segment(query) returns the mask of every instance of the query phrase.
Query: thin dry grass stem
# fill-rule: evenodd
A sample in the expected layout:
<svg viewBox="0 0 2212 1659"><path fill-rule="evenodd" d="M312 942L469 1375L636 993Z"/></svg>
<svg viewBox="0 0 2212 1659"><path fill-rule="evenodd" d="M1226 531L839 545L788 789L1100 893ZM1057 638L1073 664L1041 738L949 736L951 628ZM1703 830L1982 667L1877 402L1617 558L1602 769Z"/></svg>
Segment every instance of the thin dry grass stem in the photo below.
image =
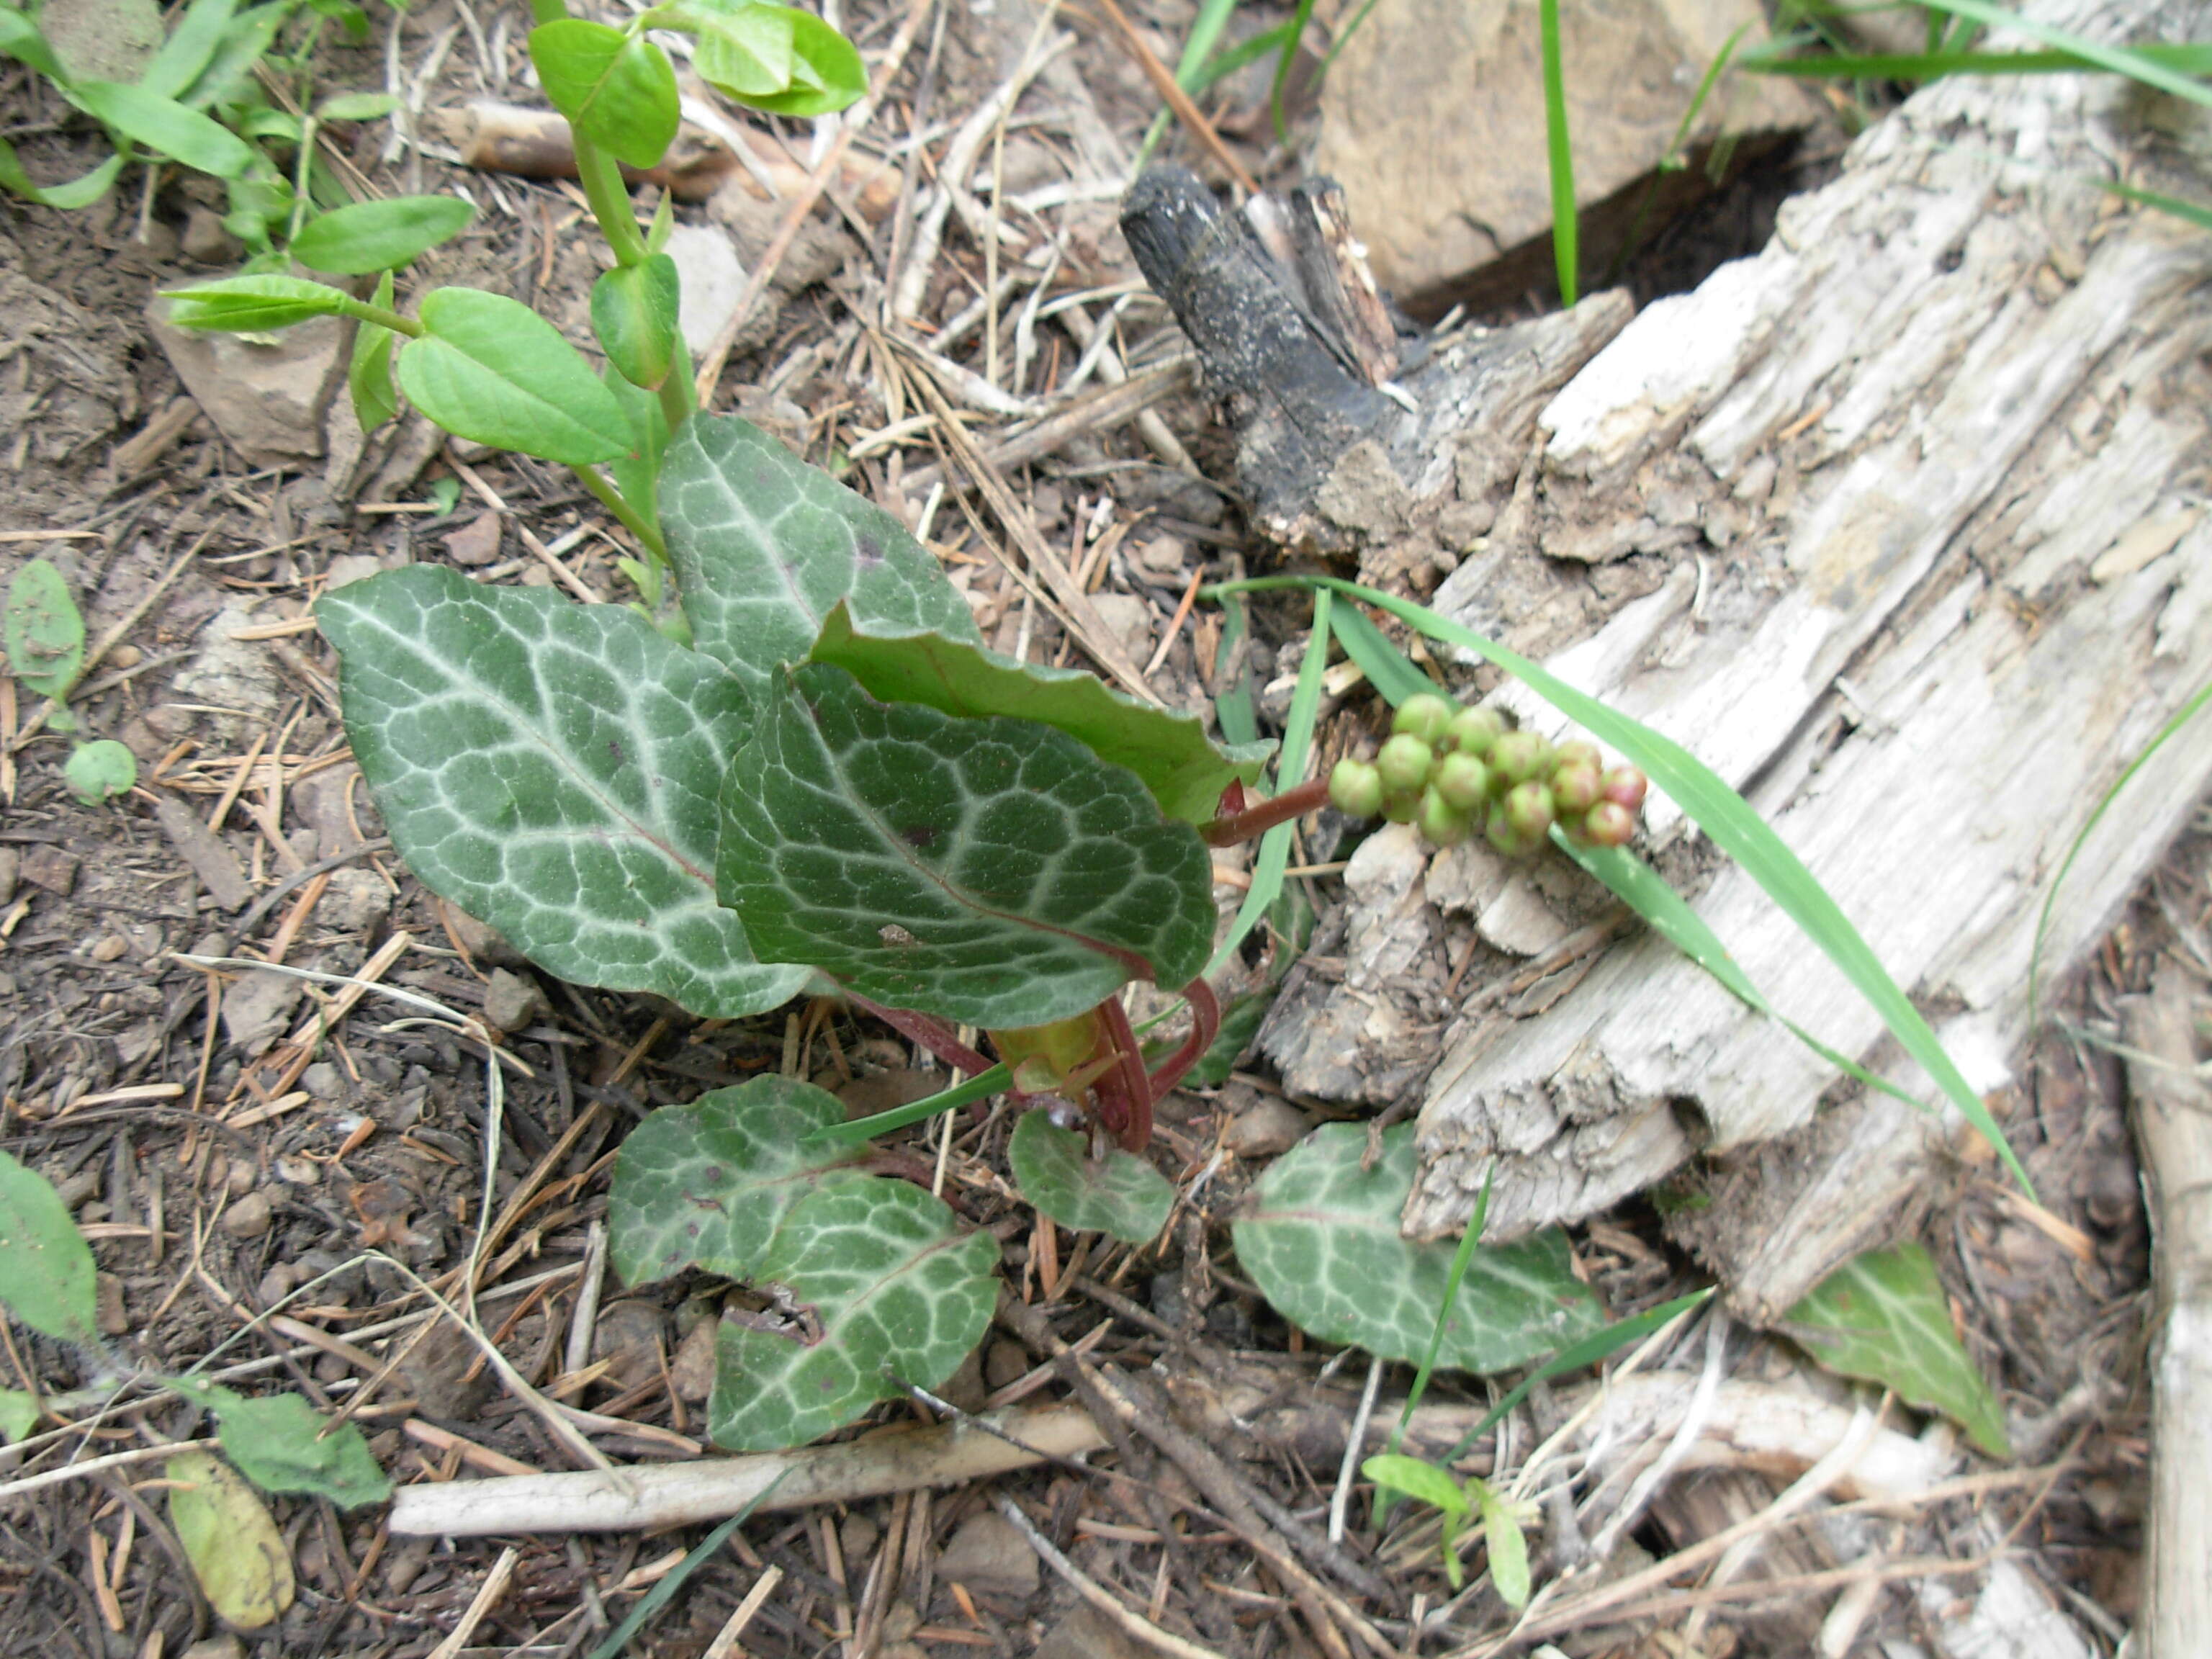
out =
<svg viewBox="0 0 2212 1659"><path fill-rule="evenodd" d="M823 197L854 137L870 122L900 71L933 0L913 0L866 98L845 113L830 145L807 178L805 187L793 196L769 246L750 274L732 313L704 355L695 380L696 399L701 410L711 409L714 394L737 337L789 251L806 218Z"/></svg>
<svg viewBox="0 0 2212 1659"><path fill-rule="evenodd" d="M1116 0L1097 0L1120 36L1123 45L1176 117L1247 195L1257 195L1261 189L1164 64L1146 43Z"/></svg>
<svg viewBox="0 0 2212 1659"><path fill-rule="evenodd" d="M1170 1632L1133 1610L1083 1572L1044 1536L1010 1496L1001 1493L994 1499L998 1511L1018 1530L1038 1557L1085 1600L1132 1638L1176 1659L1224 1659L1218 1652Z"/></svg>
<svg viewBox="0 0 2212 1659"><path fill-rule="evenodd" d="M452 1632L432 1652L428 1659L455 1659L470 1644L477 1627L503 1596L519 1560L519 1552L512 1546L505 1547Z"/></svg>
<svg viewBox="0 0 2212 1659"><path fill-rule="evenodd" d="M1370 1358L1368 1372L1349 1434L1329 1508L1328 1536L1332 1543L1340 1545L1345 1540L1350 1502L1384 1368L1384 1362L1378 1357Z"/></svg>
<svg viewBox="0 0 2212 1659"><path fill-rule="evenodd" d="M1609 1559L1620 1538L1639 1519L1647 1504L1686 1457L1712 1419L1726 1371L1726 1349L1730 1322L1716 1306L1706 1312L1705 1354L1698 1382L1681 1419L1664 1450L1636 1478L1615 1513L1607 1522L1591 1544L1591 1553L1598 1560ZM1855 1418L1851 1434L1856 1434L1859 1425Z"/></svg>
<svg viewBox="0 0 2212 1659"><path fill-rule="evenodd" d="M742 1634L784 1578L782 1568L771 1565L765 1569L702 1655L702 1659L735 1659L739 1651L738 1644Z"/></svg>

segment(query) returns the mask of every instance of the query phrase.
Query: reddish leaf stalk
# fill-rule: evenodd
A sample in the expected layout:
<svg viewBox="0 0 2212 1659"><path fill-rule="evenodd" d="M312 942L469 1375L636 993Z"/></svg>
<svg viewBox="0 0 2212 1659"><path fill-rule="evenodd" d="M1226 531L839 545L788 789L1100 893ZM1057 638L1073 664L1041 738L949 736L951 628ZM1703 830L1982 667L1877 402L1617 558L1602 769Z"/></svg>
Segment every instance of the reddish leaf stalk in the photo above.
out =
<svg viewBox="0 0 2212 1659"><path fill-rule="evenodd" d="M1269 829L1319 809L1328 801L1328 784L1326 776L1310 780L1279 795L1218 817L1200 827L1201 838L1210 846L1230 846L1252 838Z"/></svg>
<svg viewBox="0 0 2212 1659"><path fill-rule="evenodd" d="M1099 1102L1101 1121L1126 1151L1139 1152L1149 1143L1152 1130L1152 1092L1151 1080L1144 1070L1139 1045L1119 997L1109 997L1099 1006L1107 1041L1117 1064L1093 1085Z"/></svg>
<svg viewBox="0 0 2212 1659"><path fill-rule="evenodd" d="M1194 979L1179 992L1190 1006L1193 1028L1182 1044L1152 1074L1148 1081L1152 1100L1157 1101L1175 1087L1211 1048L1220 1030L1220 1010L1209 984L1202 979Z"/></svg>
<svg viewBox="0 0 2212 1659"><path fill-rule="evenodd" d="M943 1021L913 1010L886 1007L848 990L848 994L856 1007L887 1024L944 1061L972 1077L991 1069L994 1063L960 1041L955 1030Z"/></svg>

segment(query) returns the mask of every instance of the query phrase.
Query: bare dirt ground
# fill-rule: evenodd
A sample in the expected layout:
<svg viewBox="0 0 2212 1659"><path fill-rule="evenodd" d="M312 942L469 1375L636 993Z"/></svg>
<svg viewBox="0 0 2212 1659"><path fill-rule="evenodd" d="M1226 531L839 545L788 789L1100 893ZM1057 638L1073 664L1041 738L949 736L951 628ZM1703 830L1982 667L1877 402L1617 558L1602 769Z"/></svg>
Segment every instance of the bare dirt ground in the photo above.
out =
<svg viewBox="0 0 2212 1659"><path fill-rule="evenodd" d="M453 561L489 580L567 580L619 598L616 544L573 484L527 460L435 449L250 465L189 400L143 316L154 288L216 273L224 250L192 228L211 198L172 177L143 198L127 191L79 214L0 207L0 431L7 473L0 566L38 552L63 568L106 651L75 702L88 733L118 737L139 756L139 787L100 809L73 801L28 693L0 681L0 1146L57 1182L100 1261L102 1329L120 1358L175 1371L218 1350L214 1371L349 1409L402 1483L569 1467L566 1454L416 1289L459 1267L478 1236L487 1048L465 1028L337 985L190 965L178 956L252 957L413 990L495 1030L510 1065L481 1310L486 1331L525 1377L621 1426L594 1438L618 1462L699 1455L708 1306L682 1281L629 1297L592 1265L615 1147L646 1111L768 1070L811 1077L872 1111L931 1086L892 1035L827 1002L735 1024L550 981L423 893L385 843L338 721L332 655L307 620L326 585L406 560ZM2088 1651L2109 1652L2132 1618L2146 1479L2148 1239L2125 1110L2119 1010L2167 953L2197 964L2212 905L2212 823L2201 823L2055 1011L2023 1085L1995 1104L2058 1228L2021 1214L1974 1143L1916 1220L2015 1429L2015 1465L1973 1464L1939 1495L1813 1528L1753 1528L1761 1547L1717 1579L1692 1570L1550 1631L1575 1656L1924 1652L1969 1613L2000 1560L2045 1588ZM1038 15L1005 0L933 15L842 184L733 352L719 397L915 520L939 459L924 436L867 442L902 417L872 331L908 281L918 338L1003 389L975 430L1000 428L1073 374L1094 327L1113 331L1117 379L1176 352L1174 328L1135 283L1100 156L1133 149L1152 111L1143 76L1110 31L1085 18L979 163L1003 182L1004 259L955 226L933 242L910 208L960 127L1021 60ZM1315 1622L1173 1443L1127 1433L1097 1461L1141 1486L1064 1468L755 1519L630 1648L641 1655L1147 1652L1050 1570L992 1505L1008 1493L1082 1575L1194 1650L1240 1655L1456 1650L1509 1623L1486 1591L1422 1638L1414 1625L1451 1599L1431 1547L1401 1526L1297 1553L1360 1616ZM1028 1319L1009 1317L944 1393L962 1408L1069 1393L1037 1322L1109 1372L1163 1388L1270 1527L1321 1535L1366 1364L1290 1331L1238 1276L1225 1225L1253 1170L1315 1117L1258 1073L1171 1101L1155 1155L1188 1197L1166 1240L1141 1251L1054 1233L1014 1202L1003 1175L1006 1117L962 1121L949 1150L947 1196L1000 1237ZM392 1535L381 1511L276 1498L300 1587L290 1613L245 1645L269 1656L586 1653L708 1529L437 1540ZM36 1445L0 1454L0 1655L239 1654L191 1580L143 1467L5 1495L7 1483L86 1455L192 1437L203 1420L170 1395L85 1396L76 1357L18 1334L0 1382L56 1397ZM1204 404L1186 389L1137 426L1083 431L1008 475L1167 701L1205 705L1219 626L1187 597L1245 558L1236 507L1174 460L1227 477ZM385 188L465 189L484 211L422 275L509 290L574 326L596 269L570 189L453 167L440 138L386 162L380 126L350 140L352 159ZM406 14L396 62L431 118L480 95L524 99L521 10L434 3ZM1711 1449L1638 1502L1623 1549L1656 1562L1766 1508L1796 1471ZM1080 650L989 554L990 520L956 495L936 505L928 533L1002 649L1063 661ZM1576 1231L1577 1261L1619 1317L1704 1284L1643 1200ZM1674 1334L1644 1366L1826 1391L1784 1335L1707 1325ZM1801 159L1673 237L1636 283L1669 289L1763 235L1773 198L1820 163ZM93 155L33 78L11 64L0 110L40 177L77 173ZM1571 1564L1623 1498L1594 1480L1582 1510L1563 1487L1534 1535L1538 1582ZM1570 1415L1565 1395L1543 1389L1475 1450L1475 1469L1523 1457ZM730 187L679 217L728 228L750 268L781 211ZM1245 85L1223 107L1222 127L1262 167L1263 94ZM1049 247L1048 295L1087 295L1081 309L1012 326L1036 281ZM330 85L384 85L381 47L331 55ZM1303 619L1261 606L1255 686ZM1187 9L1162 3L1138 18L1171 62ZM845 22L873 55L900 20L866 7ZM1232 1380L1261 1383L1262 1407L1232 1419L1218 1405ZM1307 879L1325 935L1341 890L1325 868ZM1006 270L1024 276L975 321L951 328ZM1444 1377L1431 1402L1485 1404L1480 1382ZM803 177L807 135L783 133Z"/></svg>

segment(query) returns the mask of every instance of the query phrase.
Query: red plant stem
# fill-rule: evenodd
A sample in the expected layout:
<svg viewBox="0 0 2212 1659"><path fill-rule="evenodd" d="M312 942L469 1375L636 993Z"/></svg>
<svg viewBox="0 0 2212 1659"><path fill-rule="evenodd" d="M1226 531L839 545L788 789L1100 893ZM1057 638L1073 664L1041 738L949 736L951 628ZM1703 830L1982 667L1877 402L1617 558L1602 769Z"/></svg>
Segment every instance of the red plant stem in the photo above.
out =
<svg viewBox="0 0 2212 1659"><path fill-rule="evenodd" d="M1229 846L1250 839L1269 829L1309 813L1327 804L1328 798L1328 783L1325 776L1308 781L1275 797L1264 799L1242 811L1220 817L1200 827L1202 839L1210 846Z"/></svg>
<svg viewBox="0 0 2212 1659"><path fill-rule="evenodd" d="M1113 1124L1103 1109L1100 1115L1125 1151L1140 1152L1149 1142L1152 1131L1152 1094L1151 1080L1144 1071L1139 1045L1119 997L1109 997L1099 1009L1116 1062L1115 1070L1101 1079L1097 1090L1103 1103L1109 1098L1126 1107L1126 1120L1119 1125Z"/></svg>
<svg viewBox="0 0 2212 1659"><path fill-rule="evenodd" d="M1209 984L1202 979L1195 979L1179 992L1189 1006L1192 1015L1192 1030L1182 1046L1152 1073L1148 1081L1152 1099L1157 1101L1175 1087L1188 1072L1208 1052L1220 1030L1220 1009Z"/></svg>
<svg viewBox="0 0 2212 1659"><path fill-rule="evenodd" d="M848 995L855 1006L884 1022L949 1064L973 1077L990 1069L993 1062L960 1042L954 1029L942 1021L914 1010L890 1008L848 990Z"/></svg>

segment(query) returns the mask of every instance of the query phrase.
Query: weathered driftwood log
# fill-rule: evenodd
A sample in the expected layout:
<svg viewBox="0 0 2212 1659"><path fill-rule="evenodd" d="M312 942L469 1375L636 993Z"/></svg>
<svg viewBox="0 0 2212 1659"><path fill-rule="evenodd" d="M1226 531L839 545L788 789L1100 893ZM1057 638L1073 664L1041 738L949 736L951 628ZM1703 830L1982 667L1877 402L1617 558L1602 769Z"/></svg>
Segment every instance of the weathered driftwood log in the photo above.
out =
<svg viewBox="0 0 2212 1659"><path fill-rule="evenodd" d="M1452 340L1401 380L1421 412L1390 412L1297 489L1273 476L1257 485L1265 529L1287 543L1356 556L1368 580L1419 592L1425 568L1452 569L1431 603L1687 744L1747 796L1801 854L1984 1091L2002 1085L2026 1034L2028 960L2038 904L2096 800L2212 669L2212 529L2203 504L2212 342L2212 241L2099 188L2118 173L2203 198L2203 112L2107 76L1947 81L1921 93L1856 144L1834 182L1787 205L1768 247L1634 318L1603 295L1563 318ZM1400 830L1373 836L1352 859L1341 951L1279 1005L1261 1040L1294 1091L1382 1102L1418 1091L1424 1166L1405 1223L1423 1236L1457 1228L1493 1162L1492 1237L1587 1214L1665 1178L1700 1153L1709 1206L1680 1223L1753 1316L1774 1316L1841 1256L1877 1237L1925 1171L1945 1124L1845 1085L1835 1070L1652 937L1632 936L1516 1004L1499 994L1520 969L1603 913L1603 898L1555 860L1517 871L1474 848L1430 858ZM1936 1099L1861 998L1756 889L1655 800L1650 837L1660 860L1774 1005L1837 1048ZM2172 741L2095 832L2057 905L2044 966L2059 974L2095 940L2212 777L2212 720ZM2039 15L2109 39L2123 28L2112 8L2064 0ZM2198 9L2133 14L2127 33L2184 38ZM1205 303L1151 273L1206 350ZM1510 686L1496 694L1540 728L1557 729L1549 708Z"/></svg>

